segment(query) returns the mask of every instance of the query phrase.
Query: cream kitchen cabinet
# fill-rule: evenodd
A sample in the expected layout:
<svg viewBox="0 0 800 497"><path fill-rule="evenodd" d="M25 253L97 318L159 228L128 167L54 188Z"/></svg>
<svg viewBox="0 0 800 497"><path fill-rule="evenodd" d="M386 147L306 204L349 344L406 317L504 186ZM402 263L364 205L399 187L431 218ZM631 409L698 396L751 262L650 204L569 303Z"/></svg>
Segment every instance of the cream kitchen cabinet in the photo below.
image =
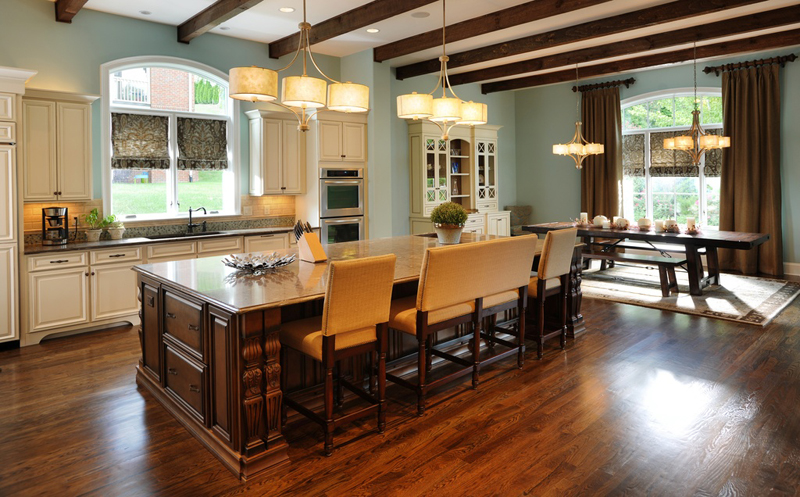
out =
<svg viewBox="0 0 800 497"><path fill-rule="evenodd" d="M80 324L89 323L89 271L87 267L78 267L69 269L53 270L31 273L29 277L29 310L28 333Z"/></svg>
<svg viewBox="0 0 800 497"><path fill-rule="evenodd" d="M29 91L22 101L22 151L23 197L25 201L38 202L50 200L73 201L92 200L91 102L97 98L57 92Z"/></svg>
<svg viewBox="0 0 800 497"><path fill-rule="evenodd" d="M137 314L139 305L136 289L137 283L136 273L132 269L132 264L111 264L104 266L92 266L90 274L90 290L92 298L91 313L91 320L95 321Z"/></svg>
<svg viewBox="0 0 800 497"><path fill-rule="evenodd" d="M0 244L7 243L12 243L17 239L16 226L17 201L16 192L16 176L15 147L12 145L0 143Z"/></svg>
<svg viewBox="0 0 800 497"><path fill-rule="evenodd" d="M13 340L17 338L17 259L16 253L17 249L15 245L0 246L0 342L9 340Z"/></svg>
<svg viewBox="0 0 800 497"><path fill-rule="evenodd" d="M196 242L192 241L186 241L184 242L161 243L150 245L146 247L146 261L148 264L152 263L191 259L196 258Z"/></svg>
<svg viewBox="0 0 800 497"><path fill-rule="evenodd" d="M231 237L211 238L201 239L197 241L197 258L217 256L226 256L232 254L242 253L244 248L243 237L239 236L237 237Z"/></svg>
<svg viewBox="0 0 800 497"><path fill-rule="evenodd" d="M287 194L304 194L306 189L306 179L305 134L297 130L297 120L284 114L260 110L248 111L250 138L250 195Z"/></svg>
<svg viewBox="0 0 800 497"><path fill-rule="evenodd" d="M16 121L16 101L17 95L13 93L0 93L0 121Z"/></svg>
<svg viewBox="0 0 800 497"><path fill-rule="evenodd" d="M366 125L361 123L319 120L319 160L325 162L345 161L350 162L366 162Z"/></svg>
<svg viewBox="0 0 800 497"><path fill-rule="evenodd" d="M244 237L244 253L259 252L270 252L288 248L289 244L289 236L294 236L290 233L288 236L284 233L277 233L273 234L268 234Z"/></svg>
<svg viewBox="0 0 800 497"><path fill-rule="evenodd" d="M502 211L498 212L491 212L486 214L486 225L487 229L486 233L490 235L505 236L510 236L510 211Z"/></svg>

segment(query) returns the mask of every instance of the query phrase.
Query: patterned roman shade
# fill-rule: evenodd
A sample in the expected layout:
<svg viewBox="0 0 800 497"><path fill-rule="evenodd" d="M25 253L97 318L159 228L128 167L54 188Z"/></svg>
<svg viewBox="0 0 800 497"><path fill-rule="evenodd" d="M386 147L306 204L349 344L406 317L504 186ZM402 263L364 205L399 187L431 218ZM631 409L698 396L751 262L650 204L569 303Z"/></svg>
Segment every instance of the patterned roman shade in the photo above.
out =
<svg viewBox="0 0 800 497"><path fill-rule="evenodd" d="M722 168L722 149L713 149L705 152L705 156L704 175L707 177L720 177ZM722 135L722 129L712 129L710 130L705 130L707 134Z"/></svg>
<svg viewBox="0 0 800 497"><path fill-rule="evenodd" d="M179 152L178 165L178 170L224 170L228 168L227 153L227 121L218 120L177 117L177 140Z"/></svg>
<svg viewBox="0 0 800 497"><path fill-rule="evenodd" d="M671 131L667 132L652 132L650 135L650 177L699 177L699 167L692 165L691 157L686 152L675 150L665 150L663 147L663 140L670 137L679 136L687 132L683 131L674 132Z"/></svg>
<svg viewBox="0 0 800 497"><path fill-rule="evenodd" d="M623 176L645 177L645 134L630 134L628 135L623 135L622 140L623 172Z"/></svg>
<svg viewBox="0 0 800 497"><path fill-rule="evenodd" d="M113 154L111 166L114 169L170 169L170 160L168 150L168 117L134 114L112 113L112 140Z"/></svg>

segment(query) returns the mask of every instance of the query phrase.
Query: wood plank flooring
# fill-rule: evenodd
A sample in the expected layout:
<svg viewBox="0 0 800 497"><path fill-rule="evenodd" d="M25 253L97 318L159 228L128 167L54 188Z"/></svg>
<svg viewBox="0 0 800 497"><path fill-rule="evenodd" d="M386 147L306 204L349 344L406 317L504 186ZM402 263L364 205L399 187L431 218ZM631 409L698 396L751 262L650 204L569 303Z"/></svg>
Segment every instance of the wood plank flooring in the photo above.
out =
<svg viewBox="0 0 800 497"><path fill-rule="evenodd" d="M544 360L535 361L535 347L529 347L524 370L516 370L513 358L485 368L477 393L464 381L432 393L425 418L415 418L415 397L404 389L389 387L390 411L385 435L376 434L374 420L367 419L336 432L334 456L322 456L321 429L307 422L287 426L291 463L280 476L261 478L242 484L231 474L134 381L134 368L139 354L136 330L128 327L49 341L37 346L0 353L0 495L114 496L141 495L195 496L272 495L379 495L383 496L446 495L797 495L800 489L800 302L795 302L765 329L620 304L584 299L588 332L559 351L556 340L547 345Z"/></svg>

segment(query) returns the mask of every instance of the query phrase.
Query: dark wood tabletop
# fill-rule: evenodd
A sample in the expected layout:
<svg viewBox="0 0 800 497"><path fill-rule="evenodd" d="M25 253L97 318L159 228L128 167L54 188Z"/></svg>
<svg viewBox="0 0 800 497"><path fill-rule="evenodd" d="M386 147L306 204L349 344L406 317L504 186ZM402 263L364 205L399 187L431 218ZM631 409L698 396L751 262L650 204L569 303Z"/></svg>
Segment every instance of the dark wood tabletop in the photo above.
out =
<svg viewBox="0 0 800 497"><path fill-rule="evenodd" d="M764 243L770 239L770 234L726 231L705 230L695 234L687 234L656 232L652 229L648 230L632 229L616 229L597 227L590 225L586 227L578 227L578 235L603 238L618 238L647 241L655 243L663 243L748 250ZM554 222L523 226L522 230L534 233L546 233L551 230L564 229L575 227L573 222Z"/></svg>

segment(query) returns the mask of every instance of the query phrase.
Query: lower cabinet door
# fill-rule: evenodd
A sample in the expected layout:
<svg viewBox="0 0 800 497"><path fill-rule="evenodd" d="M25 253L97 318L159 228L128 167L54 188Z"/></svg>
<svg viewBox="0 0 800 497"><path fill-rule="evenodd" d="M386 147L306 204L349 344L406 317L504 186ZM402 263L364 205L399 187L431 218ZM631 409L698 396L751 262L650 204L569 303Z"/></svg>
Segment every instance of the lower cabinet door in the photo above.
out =
<svg viewBox="0 0 800 497"><path fill-rule="evenodd" d="M138 314L139 304L137 293L137 280L136 273L132 270L132 266L128 264L123 265L91 266L91 292L92 296L91 317L93 321L133 315Z"/></svg>
<svg viewBox="0 0 800 497"><path fill-rule="evenodd" d="M89 270L85 268L74 268L62 270L37 272L29 274L29 331L37 331L80 324L89 322L89 286L88 282Z"/></svg>
<svg viewBox="0 0 800 497"><path fill-rule="evenodd" d="M18 339L17 326L17 267L16 246L12 245L0 246L0 342Z"/></svg>

